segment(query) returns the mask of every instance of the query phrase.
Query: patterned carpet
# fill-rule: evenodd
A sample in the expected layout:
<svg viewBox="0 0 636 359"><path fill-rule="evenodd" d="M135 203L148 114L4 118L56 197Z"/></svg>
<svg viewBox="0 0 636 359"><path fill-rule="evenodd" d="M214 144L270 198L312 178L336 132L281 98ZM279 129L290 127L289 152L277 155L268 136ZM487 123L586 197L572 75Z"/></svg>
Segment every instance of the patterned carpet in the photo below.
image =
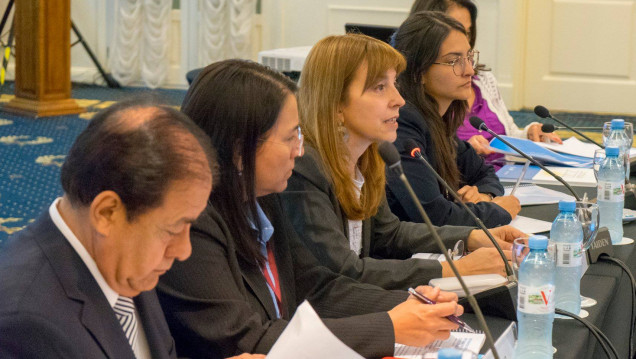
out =
<svg viewBox="0 0 636 359"><path fill-rule="evenodd" d="M129 88L116 90L97 86L73 85L73 98L77 99L80 105L86 107L87 112L80 115L33 119L0 113L0 156L1 160L0 173L0 243L10 235L23 228L49 206L54 199L62 194L59 178L60 168L66 154L75 138L85 127L95 113L117 101L142 92L151 92L144 89ZM574 126L602 126L603 121L608 121L613 117L608 115L578 114L563 114L557 113L554 115ZM185 94L185 90L151 90L163 103L173 106L179 106ZM539 119L530 111L518 111L511 113L519 125L523 126ZM7 103L13 96L13 83L8 83L0 89L0 103ZM561 136L567 138L572 134L561 131ZM589 134L600 139L600 132ZM636 121L628 116L625 120Z"/></svg>
<svg viewBox="0 0 636 359"><path fill-rule="evenodd" d="M179 106L186 93L182 90L150 90L128 88L116 90L96 86L74 85L73 96L88 111L79 115L34 119L17 116L0 112L0 243L13 233L23 228L49 206L54 199L62 194L59 178L61 165L76 136L83 130L96 112L111 105L117 101L142 92L151 92L163 103L173 106ZM0 104L8 102L13 96L12 83L7 83L0 91Z"/></svg>

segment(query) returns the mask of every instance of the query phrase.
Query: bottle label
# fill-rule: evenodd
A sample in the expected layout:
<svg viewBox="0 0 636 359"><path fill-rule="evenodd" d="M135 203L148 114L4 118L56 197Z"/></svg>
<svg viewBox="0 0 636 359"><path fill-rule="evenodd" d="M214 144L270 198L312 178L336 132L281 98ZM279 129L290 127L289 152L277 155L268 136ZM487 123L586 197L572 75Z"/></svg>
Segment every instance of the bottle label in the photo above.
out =
<svg viewBox="0 0 636 359"><path fill-rule="evenodd" d="M520 283L518 285L518 310L526 314L546 314L553 313L555 308L555 303L554 292L555 286L550 284L538 287L524 285Z"/></svg>
<svg viewBox="0 0 636 359"><path fill-rule="evenodd" d="M577 267L581 265L582 261L582 251L580 243L556 243L557 255L557 267Z"/></svg>
<svg viewBox="0 0 636 359"><path fill-rule="evenodd" d="M597 190L597 200L607 201L612 202L620 202L624 201L624 182L618 182L598 181Z"/></svg>

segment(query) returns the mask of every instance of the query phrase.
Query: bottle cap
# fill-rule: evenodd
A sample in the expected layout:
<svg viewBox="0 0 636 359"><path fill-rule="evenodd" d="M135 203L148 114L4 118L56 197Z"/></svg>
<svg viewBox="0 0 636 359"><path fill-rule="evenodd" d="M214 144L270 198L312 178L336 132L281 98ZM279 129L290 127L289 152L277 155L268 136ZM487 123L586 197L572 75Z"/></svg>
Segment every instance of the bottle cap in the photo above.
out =
<svg viewBox="0 0 636 359"><path fill-rule="evenodd" d="M574 201L564 200L560 200L558 206L559 211L564 212L574 212L576 207L576 203Z"/></svg>
<svg viewBox="0 0 636 359"><path fill-rule="evenodd" d="M528 245L530 249L542 249L544 250L547 249L548 243L548 239L546 236L542 235L534 235L530 237L529 236Z"/></svg>
<svg viewBox="0 0 636 359"><path fill-rule="evenodd" d="M461 359L463 353L460 351L454 348L443 348L438 351L437 356L438 359Z"/></svg>
<svg viewBox="0 0 636 359"><path fill-rule="evenodd" d="M609 146L605 148L606 157L607 156L618 156L619 154L619 148L614 146Z"/></svg>
<svg viewBox="0 0 636 359"><path fill-rule="evenodd" d="M624 120L622 119L615 119L611 120L611 128L612 130L619 129L624 129Z"/></svg>

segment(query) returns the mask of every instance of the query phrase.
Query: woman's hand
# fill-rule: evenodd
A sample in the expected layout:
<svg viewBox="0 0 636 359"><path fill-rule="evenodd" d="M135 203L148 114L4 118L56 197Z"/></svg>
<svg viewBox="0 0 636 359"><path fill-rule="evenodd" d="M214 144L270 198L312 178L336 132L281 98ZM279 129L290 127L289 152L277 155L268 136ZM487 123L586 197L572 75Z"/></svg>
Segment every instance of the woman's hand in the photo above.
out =
<svg viewBox="0 0 636 359"><path fill-rule="evenodd" d="M491 248L480 248L461 258L454 261L456 267L461 275L494 274L506 276L505 267L504 263L495 247ZM447 262L442 262L442 277L453 277L454 274ZM503 250L505 256L510 262L511 256L511 250Z"/></svg>
<svg viewBox="0 0 636 359"><path fill-rule="evenodd" d="M490 201L491 197L485 194L479 193L477 186L472 186L466 185L459 189L457 192L463 202L468 203L477 203L483 201Z"/></svg>
<svg viewBox="0 0 636 359"><path fill-rule="evenodd" d="M479 155L488 155L494 153L494 151L490 148L489 143L489 141L485 139L482 135L475 135L471 137L467 140L467 141Z"/></svg>
<svg viewBox="0 0 636 359"><path fill-rule="evenodd" d="M521 207L520 202L518 198L514 196L499 196L501 197L496 197L491 201L500 206L509 213L513 220L520 211Z"/></svg>
<svg viewBox="0 0 636 359"><path fill-rule="evenodd" d="M388 313L393 323L395 335L395 341L402 344L414 346L424 346L431 343L436 340L446 340L450 335L450 331L458 328L459 326L444 317L451 315L459 315L463 314L463 307L457 304L457 295L453 293L443 292L437 288L433 288L426 286L421 286L415 289L420 293L432 300L437 302L437 304L431 305L422 303L416 298L411 296L404 302L391 309Z"/></svg>
<svg viewBox="0 0 636 359"><path fill-rule="evenodd" d="M512 242L517 238L528 237L528 235L517 229L509 225L501 226L502 227L493 228L489 230L502 249L509 250L512 248ZM480 230L474 230L469 234L466 245L469 251L475 251L479 248L484 247L493 247L492 243L484 231Z"/></svg>
<svg viewBox="0 0 636 359"><path fill-rule="evenodd" d="M562 141L559 136L555 133L546 133L541 130L542 125L538 123L534 123L536 124L531 125L527 133L527 137L532 141L537 142L541 142L546 139L548 139L552 142L556 142L557 143L562 144Z"/></svg>

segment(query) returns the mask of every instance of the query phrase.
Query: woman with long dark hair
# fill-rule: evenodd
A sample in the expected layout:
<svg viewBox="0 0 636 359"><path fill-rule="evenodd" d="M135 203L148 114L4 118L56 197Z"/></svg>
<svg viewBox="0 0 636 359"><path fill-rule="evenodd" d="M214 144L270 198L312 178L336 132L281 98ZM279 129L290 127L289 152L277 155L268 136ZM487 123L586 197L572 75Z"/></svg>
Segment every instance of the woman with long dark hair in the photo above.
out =
<svg viewBox="0 0 636 359"><path fill-rule="evenodd" d="M296 159L303 154L303 138L299 125L294 83L279 73L256 63L239 60L227 60L210 65L201 72L188 91L181 109L209 135L218 154L219 174L214 179L208 206L191 228L192 255L188 261L178 263L162 278L158 288L160 300L176 343L178 355L194 358L216 358L242 352L267 353L282 332L300 304L307 299L330 330L347 345L366 357L392 356L395 342L413 345L423 345L449 336L449 330L458 327L444 317L450 314L463 312L455 295L427 287L419 287L418 291L438 299L438 305L423 305L403 291L386 291L374 286L359 283L321 266L300 241L281 206L277 193L285 189Z"/></svg>
<svg viewBox="0 0 636 359"><path fill-rule="evenodd" d="M440 252L425 224L402 222L389 210L385 196L385 165L378 152L378 142L395 140L398 112L404 101L395 85L396 76L404 69L404 59L401 54L384 42L359 34L326 37L315 44L307 58L300 78L299 107L302 127L306 137L306 152L302 158L298 158L288 187L281 197L295 228L307 246L320 261L334 271L363 282L378 285L388 289L404 289L440 277L453 275L447 262L410 258L417 252ZM472 253L455 262L461 274L503 273L505 265L494 248L484 248L492 245L483 232L472 227L446 226L436 229L448 248L452 248L462 240ZM507 225L493 230L503 249L511 248L510 240L523 234Z"/></svg>
<svg viewBox="0 0 636 359"><path fill-rule="evenodd" d="M500 159L502 155L493 152L488 145L493 136L485 132L478 131L471 126L469 122L470 117L475 116L482 118L491 129L498 134L521 138L525 138L535 141L542 141L546 139L559 143L563 141L554 133L545 133L541 131L541 124L537 122L532 122L522 129L517 127L504 102L498 87L498 83L492 72L483 64L479 64L476 70L471 87L471 93L467 101L468 107L464 121L457 130L458 139L468 141L478 154L485 156L487 163ZM441 11L460 22L466 30L471 48L474 48L477 38L477 19L478 11L475 3L471 0L416 0L412 6L410 14L422 11Z"/></svg>
<svg viewBox="0 0 636 359"><path fill-rule="evenodd" d="M402 24L395 35L395 48L406 56L407 63L406 70L397 78L400 91L406 101L406 105L400 109L396 145L401 152L404 170L421 202L435 225L474 225L473 220L436 179L433 174L417 159L413 158L404 147L405 141L410 139L416 142L424 156L447 183L459 193L463 200L488 228L508 223L516 216L520 209L519 201L513 196L503 196L503 189L491 166L486 164L471 146L457 138L456 131L463 121L467 110L466 100L469 96L475 67L478 63L478 52L471 47L463 27L459 22L440 12L425 12L414 13ZM388 177L387 195L392 211L402 219L420 221L414 206L398 179Z"/></svg>

